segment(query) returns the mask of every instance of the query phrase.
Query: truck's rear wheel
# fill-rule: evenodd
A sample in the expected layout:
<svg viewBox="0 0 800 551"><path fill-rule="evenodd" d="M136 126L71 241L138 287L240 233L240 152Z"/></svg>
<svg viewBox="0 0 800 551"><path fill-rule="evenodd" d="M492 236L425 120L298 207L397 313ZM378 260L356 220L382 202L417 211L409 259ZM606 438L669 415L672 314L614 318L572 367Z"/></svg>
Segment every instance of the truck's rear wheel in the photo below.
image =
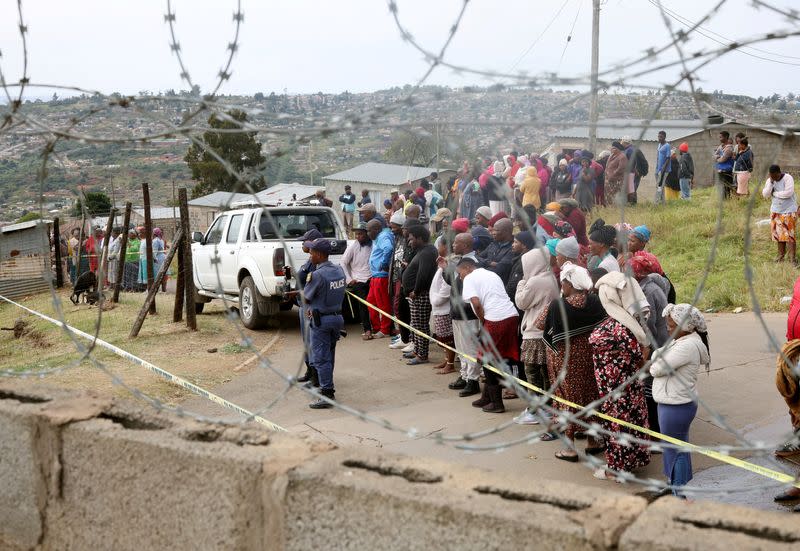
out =
<svg viewBox="0 0 800 551"><path fill-rule="evenodd" d="M260 313L258 305L260 296L253 280L251 276L246 276L241 282L239 290L239 314L244 326L249 329L258 329L264 327L267 323L268 318Z"/></svg>
<svg viewBox="0 0 800 551"><path fill-rule="evenodd" d="M204 309L205 303L203 302L195 302L195 313L198 314L202 313Z"/></svg>

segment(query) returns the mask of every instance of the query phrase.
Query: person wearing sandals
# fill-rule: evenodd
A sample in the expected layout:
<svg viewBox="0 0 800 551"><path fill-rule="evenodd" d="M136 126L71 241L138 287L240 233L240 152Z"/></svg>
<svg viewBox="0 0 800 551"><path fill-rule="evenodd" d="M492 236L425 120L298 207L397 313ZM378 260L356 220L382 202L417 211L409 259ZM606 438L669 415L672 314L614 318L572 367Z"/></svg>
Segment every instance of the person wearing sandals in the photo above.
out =
<svg viewBox="0 0 800 551"><path fill-rule="evenodd" d="M642 427L648 427L648 412L643 381L635 377L643 364L648 352L648 338L641 322L649 312L649 305L639 285L634 278L619 272L611 272L599 279L595 285L601 302L608 316L591 333L589 341L593 348L593 359L595 376L600 397L605 399L600 407L602 412L615 418ZM613 433L607 440L605 454L607 465L594 472L595 477L603 479L615 479L615 473L629 472L650 463L650 446L630 442L623 443L618 435L624 434L638 437L637 433L615 422L605 422L606 428ZM613 392L626 383L619 396L614 398Z"/></svg>
<svg viewBox="0 0 800 551"><path fill-rule="evenodd" d="M592 361L592 349L589 343L589 334L607 316L597 296L589 293L593 283L586 269L570 262L564 262L560 269L561 297L554 300L541 312L535 324L543 333L542 337L547 348L547 366L549 379L554 395L574 403L585 405L597 399L598 393ZM574 445L575 436L582 428L576 423L569 423L564 429L564 435L571 443L568 447L557 452L556 458L571 462L578 462L579 458ZM586 453L603 453L602 442L590 437ZM542 440L553 440L554 436L545 434ZM558 403L560 409L571 411L568 406ZM567 356L567 337L569 341L569 353Z"/></svg>
<svg viewBox="0 0 800 551"><path fill-rule="evenodd" d="M503 282L497 274L486 269L480 268L473 258L463 257L456 267L463 282L462 299L470 303L481 324L478 359L487 364L499 369L504 365L508 368L519 360L519 343L517 333L518 315L516 309L506 293ZM505 412L499 375L484 366L485 383L481 398L471 403L474 407L478 407L488 413L501 413Z"/></svg>
<svg viewBox="0 0 800 551"><path fill-rule="evenodd" d="M432 282L430 290L431 313L432 313L435 338L447 346L454 347L454 338L453 325L450 310L450 301L452 290L451 286L444 280L443 268L437 266ZM445 349L445 360L434 367L437 373L442 375L456 372L454 365L455 354L453 350ZM434 243L438 253L437 263L439 258L448 259L449 253L445 236L439 236Z"/></svg>
<svg viewBox="0 0 800 551"><path fill-rule="evenodd" d="M710 359L710 352L704 317L698 309L688 304L668 304L663 311L669 333L675 338L655 351L649 370L653 378L652 394L657 403L660 432L683 441L689 441L689 429L697 411L697 378L700 366L704 365L708 370ZM681 497L680 489L692 479L691 453L670 447L663 450L664 473L668 480L674 495Z"/></svg>
<svg viewBox="0 0 800 551"><path fill-rule="evenodd" d="M523 278L517 283L514 299L517 308L523 312L521 327L522 339L521 354L527 381L543 390L550 389L551 383L547 371L547 350L542 337L544 332L535 325L535 321L543 310L558 297L558 285L550 267L549 253L541 249L533 248L522 255ZM538 415L526 408L514 421L518 424L538 424L542 415Z"/></svg>
<svg viewBox="0 0 800 551"><path fill-rule="evenodd" d="M402 274L402 289L409 301L411 325L418 332L413 332L411 336L414 347L414 352L403 355L409 360L406 365L416 365L428 362L429 342L428 338L419 334L430 335L430 327L431 305L429 294L434 274L437 268L436 262L438 255L436 248L430 243L430 232L426 226L419 224L408 228L407 245L416 252Z"/></svg>

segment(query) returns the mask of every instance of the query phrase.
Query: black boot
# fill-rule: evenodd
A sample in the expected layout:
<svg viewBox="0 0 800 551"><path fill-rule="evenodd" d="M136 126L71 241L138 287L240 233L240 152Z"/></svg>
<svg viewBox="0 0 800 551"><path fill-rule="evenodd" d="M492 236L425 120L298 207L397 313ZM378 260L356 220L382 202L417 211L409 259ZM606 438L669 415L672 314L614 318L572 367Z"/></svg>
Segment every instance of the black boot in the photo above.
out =
<svg viewBox="0 0 800 551"><path fill-rule="evenodd" d="M481 394L481 398L472 402L472 407L482 408L487 404L491 403L488 392L489 386L488 384L484 384Z"/></svg>
<svg viewBox="0 0 800 551"><path fill-rule="evenodd" d="M309 364L306 364L306 369L305 374L297 379L297 381L301 383L305 383L311 380L312 376L312 372L314 371Z"/></svg>
<svg viewBox="0 0 800 551"><path fill-rule="evenodd" d="M448 388L452 390L459 390L463 389L467 386L467 382L462 378L459 376L456 380L448 384Z"/></svg>
<svg viewBox="0 0 800 551"><path fill-rule="evenodd" d="M319 377L317 372L314 367L310 367L310 375L308 381L303 385L307 388L315 387L316 388L320 387Z"/></svg>
<svg viewBox="0 0 800 551"><path fill-rule="evenodd" d="M316 401L309 404L309 408L314 409L326 409L334 407L332 404L320 398L320 399ZM335 399L335 391L332 389L322 389L320 392L321 395L333 400Z"/></svg>
<svg viewBox="0 0 800 551"><path fill-rule="evenodd" d="M502 398L502 386L499 384L487 385L484 386L488 388L488 392L489 402L482 406L482 411L489 413L504 413L505 410Z"/></svg>
<svg viewBox="0 0 800 551"><path fill-rule="evenodd" d="M466 397L471 396L477 394L481 392L480 383L476 380L467 380L465 385L463 389L459 393L459 397Z"/></svg>

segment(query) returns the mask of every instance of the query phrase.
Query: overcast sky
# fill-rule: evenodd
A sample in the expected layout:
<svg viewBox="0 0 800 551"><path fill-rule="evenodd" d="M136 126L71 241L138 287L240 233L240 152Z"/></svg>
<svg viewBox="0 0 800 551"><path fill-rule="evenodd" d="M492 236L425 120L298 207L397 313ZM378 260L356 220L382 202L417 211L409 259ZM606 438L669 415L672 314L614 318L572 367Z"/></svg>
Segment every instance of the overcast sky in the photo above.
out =
<svg viewBox="0 0 800 551"><path fill-rule="evenodd" d="M223 93L315 92L368 91L416 82L427 68L421 54L401 39L386 3L380 0L243 1L244 22L230 80L222 89ZM29 75L33 82L72 85L108 93L189 88L180 80L177 62L169 47L169 29L164 20L167 2L150 0L23 0L24 19L29 29ZM557 72L563 76L587 75L590 65L591 0L504 1L496 0L472 0L445 59L455 64L498 71ZM733 51L699 72L701 88L756 96L800 91L800 38L758 44L748 55ZM191 78L207 92L222 65L234 30L232 16L237 2L230 0L178 0L173 3L178 37ZM648 0L607 0L602 4L600 68L638 57L646 48L662 46L669 38L657 8ZM775 30L800 30L798 24L743 0L729 0L704 27L704 32L718 40L742 39ZM461 0L397 0L400 20L425 48L438 52L461 6ZM7 81L15 83L21 76L22 50L17 29L16 1L6 0L0 5L0 62ZM703 0L663 0L663 6L692 21L697 21L718 2ZM438 68L427 82L454 86L491 84L494 80ZM677 66L636 81L654 87L674 80L681 70ZM685 45L688 51L720 46L709 38L698 35ZM797 5L791 0L774 0L775 6ZM47 97L52 92L42 91L30 94ZM541 39L523 56L551 22ZM571 42L565 41L574 22ZM675 59L674 49L663 59Z"/></svg>

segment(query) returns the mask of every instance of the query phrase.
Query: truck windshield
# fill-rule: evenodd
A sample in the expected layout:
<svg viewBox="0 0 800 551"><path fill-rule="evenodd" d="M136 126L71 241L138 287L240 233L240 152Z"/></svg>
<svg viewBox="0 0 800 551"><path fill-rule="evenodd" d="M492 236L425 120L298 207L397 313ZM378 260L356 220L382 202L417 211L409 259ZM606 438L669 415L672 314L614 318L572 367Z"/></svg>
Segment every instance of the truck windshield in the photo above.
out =
<svg viewBox="0 0 800 551"><path fill-rule="evenodd" d="M304 235L309 230L316 227L324 237L336 238L336 228L329 212L309 212L301 213L279 212L271 212L271 219L267 214L262 212L258 227L261 238L266 240L282 238L295 239Z"/></svg>

